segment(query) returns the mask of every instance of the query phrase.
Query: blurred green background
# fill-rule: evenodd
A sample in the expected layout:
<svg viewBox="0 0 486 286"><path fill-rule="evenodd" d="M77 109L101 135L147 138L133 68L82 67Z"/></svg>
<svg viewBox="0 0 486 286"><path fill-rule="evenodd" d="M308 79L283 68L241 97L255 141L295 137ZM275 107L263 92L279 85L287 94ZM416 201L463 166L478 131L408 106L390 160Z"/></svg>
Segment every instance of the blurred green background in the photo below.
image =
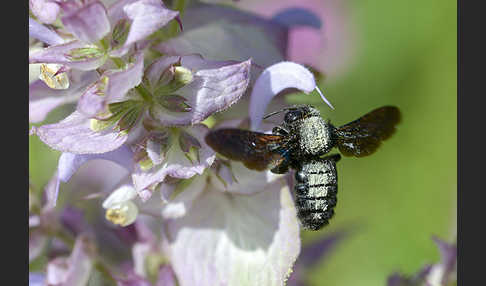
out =
<svg viewBox="0 0 486 286"><path fill-rule="evenodd" d="M450 242L456 240L457 144L457 113L456 108L457 74L457 1L446 0L422 1L416 0L402 1L371 0L367 1L348 1L349 14L355 25L355 33L359 38L352 67L335 81L324 81L319 85L336 108L333 112L322 103L317 95L305 97L305 102L318 105L323 116L330 119L336 125L345 124L381 105L396 105L402 110L402 121L395 135L383 144L373 156L358 159L345 157L338 163L339 185L338 202L335 216L328 227L318 232L303 232L303 245L338 230L351 228L355 231L339 244L334 251L309 272L309 284L314 285L354 285L367 286L384 285L387 277L395 270L411 275L428 263L439 262L439 252L431 237L435 235ZM59 154L40 142L36 136L29 136L29 169L31 182L36 186L43 186L53 173ZM291 102L303 101L304 96L289 96ZM49 117L54 121L64 115L55 114Z"/></svg>
<svg viewBox="0 0 486 286"><path fill-rule="evenodd" d="M332 111L320 101L319 96L306 96L304 101L319 105L322 114L338 126L353 120L377 107L390 104L398 106L402 112L402 121L396 133L372 156L358 159L345 157L338 163L339 190L335 216L328 227L319 232L303 232L304 244L334 231L358 226L352 234L338 245L335 251L310 272L309 282L313 285L357 285L366 286L385 285L387 276L394 271L413 274L426 264L439 262L439 251L430 236L435 235L449 242L456 241L457 162L457 1L397 1L373 0L368 1L351 1L348 5L360 39L354 64L348 72L333 82L323 82L320 86L336 109ZM303 96L291 96L291 102L302 102Z"/></svg>

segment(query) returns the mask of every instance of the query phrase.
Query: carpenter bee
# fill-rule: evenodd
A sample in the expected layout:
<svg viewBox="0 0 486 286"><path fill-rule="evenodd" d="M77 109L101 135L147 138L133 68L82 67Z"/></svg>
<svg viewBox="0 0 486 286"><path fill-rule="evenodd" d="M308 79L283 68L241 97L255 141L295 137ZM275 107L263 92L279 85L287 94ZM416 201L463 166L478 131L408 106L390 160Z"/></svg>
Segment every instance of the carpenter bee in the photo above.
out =
<svg viewBox="0 0 486 286"><path fill-rule="evenodd" d="M300 105L291 107L269 114L264 119L286 110L282 124L273 128L272 134L268 134L235 128L218 129L211 131L206 135L205 140L215 151L230 159L242 162L247 168L255 170L264 170L269 168L273 172L279 174L286 173L289 168L296 170L295 177L294 195L299 219L304 229L317 230L328 224L329 219L334 215L334 210L337 200L337 177L336 164L341 158L340 154L326 155L336 146L342 155L360 157L367 156L375 152L383 140L389 138L395 131L395 127L400 121L401 116L398 108L393 106L385 106L378 108L351 122L339 127L334 127L330 122L323 119L317 109L309 105Z"/></svg>

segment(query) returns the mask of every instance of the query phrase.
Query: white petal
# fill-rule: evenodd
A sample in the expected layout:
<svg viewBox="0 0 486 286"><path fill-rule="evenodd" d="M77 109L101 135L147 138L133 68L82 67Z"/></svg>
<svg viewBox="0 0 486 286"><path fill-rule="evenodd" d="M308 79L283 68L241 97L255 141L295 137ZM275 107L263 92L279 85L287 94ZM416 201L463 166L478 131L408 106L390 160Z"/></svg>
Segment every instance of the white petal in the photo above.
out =
<svg viewBox="0 0 486 286"><path fill-rule="evenodd" d="M112 192L104 201L102 205L104 207L103 208L107 209L113 206L113 205L122 203L131 200L136 197L137 193L132 185L126 184L128 185L123 185L117 189Z"/></svg>
<svg viewBox="0 0 486 286"><path fill-rule="evenodd" d="M176 197L171 200L163 207L161 212L164 219L176 218L184 216L189 210L192 206L193 202L200 194L203 190L206 185L207 175L203 174L204 175L196 175L190 184L180 193Z"/></svg>
<svg viewBox="0 0 486 286"><path fill-rule="evenodd" d="M62 18L62 22L67 30L77 37L76 38L89 43L95 43L110 32L110 25L106 10L106 9L102 3L98 1L91 1L73 11L66 13Z"/></svg>
<svg viewBox="0 0 486 286"><path fill-rule="evenodd" d="M67 276L64 285L80 286L88 284L87 283L90 275L93 268L93 263L94 247L93 242L86 236L82 235L77 238L72 252L69 258L69 267L66 274Z"/></svg>
<svg viewBox="0 0 486 286"><path fill-rule="evenodd" d="M176 17L179 13L178 11L173 11L166 8L162 1L156 0L141 0L134 3L125 5L123 9L128 17L133 21L130 28L125 45L129 45L146 37L160 28L166 25L170 21Z"/></svg>
<svg viewBox="0 0 486 286"><path fill-rule="evenodd" d="M294 263L300 251L300 239L298 222L294 205L288 187L277 183L267 186L267 191L250 196L231 195L207 189L198 199L186 216L169 222L168 229L170 260L181 286L194 285L284 285Z"/></svg>
<svg viewBox="0 0 486 286"><path fill-rule="evenodd" d="M52 148L64 152L79 154L96 154L108 152L119 148L127 139L127 135L122 135L112 128L108 128L99 132L93 131L90 126L91 119L75 110L73 113L58 123L39 126L40 127L32 127L31 133L38 135L41 140Z"/></svg>
<svg viewBox="0 0 486 286"><path fill-rule="evenodd" d="M58 34L45 26L41 24L29 17L29 36L39 40L50 45L54 45L63 43L64 41Z"/></svg>
<svg viewBox="0 0 486 286"><path fill-rule="evenodd" d="M283 175L274 174L270 171L256 171L246 168L241 162L231 161L231 171L236 181L227 184L226 187L212 172L211 182L215 188L219 190L226 191L239 194L246 194L248 195L264 191L267 184L274 181L279 178L283 177Z"/></svg>
<svg viewBox="0 0 486 286"><path fill-rule="evenodd" d="M255 82L250 99L249 111L251 120L251 130L258 130L266 109L272 98L285 89L290 88L296 88L306 93L310 93L317 88L313 74L303 66L299 64L291 62L280 62L265 69ZM322 95L323 99L332 107L328 102ZM321 91L317 89L319 93Z"/></svg>

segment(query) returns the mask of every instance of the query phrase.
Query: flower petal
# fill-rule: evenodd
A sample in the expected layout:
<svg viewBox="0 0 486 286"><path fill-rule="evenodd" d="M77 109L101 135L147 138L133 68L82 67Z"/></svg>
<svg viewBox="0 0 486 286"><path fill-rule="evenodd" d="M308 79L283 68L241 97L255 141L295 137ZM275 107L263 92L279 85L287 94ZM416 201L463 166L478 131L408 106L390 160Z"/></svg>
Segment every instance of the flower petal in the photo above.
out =
<svg viewBox="0 0 486 286"><path fill-rule="evenodd" d="M67 277L68 259L65 257L57 257L47 263L46 284L44 285L59 285L64 281L65 281Z"/></svg>
<svg viewBox="0 0 486 286"><path fill-rule="evenodd" d="M76 236L80 234L85 231L90 232L88 231L93 231L92 226L86 220L84 216L84 211L71 205L69 205L63 209L59 218L62 225L65 229L69 231Z"/></svg>
<svg viewBox="0 0 486 286"><path fill-rule="evenodd" d="M128 146L124 145L119 148L115 150L101 154L83 154L81 155L69 153L64 153L60 155L58 166L59 179L64 182L67 182L76 171L80 167L85 163L90 160L100 159L107 160L114 162L124 167L129 171L132 167L132 158L133 154L131 150Z"/></svg>
<svg viewBox="0 0 486 286"><path fill-rule="evenodd" d="M68 262L69 266L66 273L66 277L64 281L64 285L86 285L89 279L89 277L93 268L94 248L93 241L85 235L80 235L76 240L73 250L69 258Z"/></svg>
<svg viewBox="0 0 486 286"><path fill-rule="evenodd" d="M46 236L38 229L29 229L29 262L38 257L41 253L47 243L47 236Z"/></svg>
<svg viewBox="0 0 486 286"><path fill-rule="evenodd" d="M90 127L90 119L76 111L63 120L57 123L32 128L31 132L38 135L43 142L52 148L60 151L78 154L96 154L108 152L116 149L122 145L127 140L128 136L122 135L111 128L97 132L93 131Z"/></svg>
<svg viewBox="0 0 486 286"><path fill-rule="evenodd" d="M249 110L252 130L258 130L259 128L267 106L270 102L272 98L285 89L290 88L296 88L306 93L310 93L317 88L313 74L303 66L292 62L280 62L265 69L255 82L250 99ZM328 105L332 107L321 93L321 96Z"/></svg>
<svg viewBox="0 0 486 286"><path fill-rule="evenodd" d="M272 21L274 21L287 27L290 28L298 26L303 26L312 27L317 29L321 28L322 24L320 18L315 13L310 10L302 8L292 7L294 8L288 8L281 11L276 14L272 17Z"/></svg>
<svg viewBox="0 0 486 286"><path fill-rule="evenodd" d="M193 81L185 86L176 91L177 95L181 96L187 99L187 104L191 107L191 111L187 112L172 112L160 106L151 110L152 116L164 125L187 125L199 123L214 113L224 110L239 100L246 90L250 79L250 75L251 60L229 65L224 62L206 61L201 58L193 57L182 57L182 66L191 69L197 70L193 75ZM212 66L207 69L197 69L205 66Z"/></svg>
<svg viewBox="0 0 486 286"><path fill-rule="evenodd" d="M162 1L156 0L141 0L139 1L125 5L123 9L128 17L133 21L126 41L124 45L127 46L148 36L160 28L166 25L170 21L176 17L179 13L178 11L173 11L166 8Z"/></svg>
<svg viewBox="0 0 486 286"><path fill-rule="evenodd" d="M169 249L170 261L181 285L284 285L287 278L300 250L300 235L296 211L288 187L277 184L272 184L267 191L250 196L230 195L208 189L202 194L186 216L168 222Z"/></svg>
<svg viewBox="0 0 486 286"><path fill-rule="evenodd" d="M140 276L133 273L129 273L128 277L119 278L115 278L117 283L117 286L151 286L152 284L148 281Z"/></svg>
<svg viewBox="0 0 486 286"><path fill-rule="evenodd" d="M124 10L125 6L138 1L140 0L119 0L117 1L113 1L113 2L108 8L108 17L110 21L111 26L113 27L122 19L127 18L127 16Z"/></svg>
<svg viewBox="0 0 486 286"><path fill-rule="evenodd" d="M110 32L110 25L105 7L100 1L90 1L78 9L71 11L66 15L62 17L62 22L68 31L70 31L78 39L87 43L95 43Z"/></svg>
<svg viewBox="0 0 486 286"><path fill-rule="evenodd" d="M46 84L39 80L38 80L29 85L29 123L36 123L44 120L49 112L58 107L65 104L76 102L86 87L94 82L98 78L97 73L93 71L85 72L78 72L73 70L71 77L71 86L66 90L56 90L48 87Z"/></svg>
<svg viewBox="0 0 486 286"><path fill-rule="evenodd" d="M124 185L123 185L115 190L106 198L102 204L103 208L107 209L116 204L124 203L125 202L131 200L137 196L137 193L132 185L128 184Z"/></svg>
<svg viewBox="0 0 486 286"><path fill-rule="evenodd" d="M44 193L46 194L46 207L49 208L54 208L56 205L59 189L60 180L59 178L58 171L56 170L44 189Z"/></svg>
<svg viewBox="0 0 486 286"><path fill-rule="evenodd" d="M441 256L441 260L439 263L431 265L425 265L422 269L412 276L404 275L396 272L389 276L387 280L387 285L390 286L415 285L453 285L457 280L457 248L456 243L450 244L436 237L431 237L438 246Z"/></svg>
<svg viewBox="0 0 486 286"><path fill-rule="evenodd" d="M29 0L29 7L32 12L42 23L51 24L56 21L58 15L60 11L60 9L59 5L55 1L43 0Z"/></svg>
<svg viewBox="0 0 486 286"><path fill-rule="evenodd" d="M29 286L41 286L45 285L44 280L45 282L45 275L41 273L33 272L29 272Z"/></svg>
<svg viewBox="0 0 486 286"><path fill-rule="evenodd" d="M171 200L162 208L161 213L164 219L178 218L184 216L189 211L192 206L194 199L196 199L207 185L207 177L204 173L203 175L195 175L189 186L188 186L180 193Z"/></svg>
<svg viewBox="0 0 486 286"><path fill-rule="evenodd" d="M62 257L58 257L48 263L47 268L46 281L46 285L69 285L78 286L87 285L89 277L93 268L94 250L93 242L87 235L79 235L76 240L74 247L69 258Z"/></svg>
<svg viewBox="0 0 486 286"><path fill-rule="evenodd" d="M253 63L265 67L283 60L286 54L287 36L287 28L279 24L249 13L226 6L197 3L186 10L183 17L184 25L184 32L179 36L163 42L155 48L166 55L180 55L198 53L208 59L236 60L241 62L251 57Z"/></svg>
<svg viewBox="0 0 486 286"><path fill-rule="evenodd" d="M454 244L450 244L436 237L433 237L434 242L436 243L439 249L441 256L441 260L439 264L433 265L431 269L426 278L426 283L429 283L431 285L448 285L450 281L454 271L456 267L457 259L457 246Z"/></svg>
<svg viewBox="0 0 486 286"><path fill-rule="evenodd" d="M29 17L29 36L50 45L62 44L64 41L58 34L45 26L41 24Z"/></svg>
<svg viewBox="0 0 486 286"><path fill-rule="evenodd" d="M176 281L175 275L170 265L164 265L159 269L158 278L155 284L155 286L174 286L178 285Z"/></svg>
<svg viewBox="0 0 486 286"><path fill-rule="evenodd" d="M80 155L69 153L64 153L59 157L58 168L48 183L45 189L45 192L47 196L47 202L46 207L51 208L55 207L56 205L59 189L60 181L67 182L78 169L81 166L89 160L102 159L112 161L124 167L128 170L130 170L132 166L132 160L133 154L129 147L124 145L116 150L102 154L90 154Z"/></svg>
<svg viewBox="0 0 486 286"><path fill-rule="evenodd" d="M213 171L211 174L211 182L214 187L219 190L239 194L249 195L263 191L268 184L284 176L284 175L275 174L268 170L263 172L251 170L245 167L241 162L231 161L230 166L230 171L234 177L235 181L232 183L226 182L226 185L223 184L219 178L218 179Z"/></svg>
<svg viewBox="0 0 486 286"><path fill-rule="evenodd" d="M78 104L78 110L84 114L91 117L105 110L106 105L113 102L122 101L129 90L140 84L143 73L143 53L140 52L135 55L135 62L129 65L124 69L115 71L111 70L104 73L101 79L94 85L89 88L81 97ZM106 77L108 82L106 89L102 89L103 96L97 94L98 89L106 82Z"/></svg>
<svg viewBox="0 0 486 286"><path fill-rule="evenodd" d="M69 67L81 70L93 70L99 67L105 63L106 59L106 55L102 55L93 57L87 57L77 60L72 59L69 57L69 53L76 49L85 48L86 44L76 40L70 42L62 44L47 47L39 51L35 51L29 54L29 63L56 63L65 65Z"/></svg>
<svg viewBox="0 0 486 286"><path fill-rule="evenodd" d="M145 172L138 168L137 168L132 175L134 185L137 191L140 191L152 185L162 182L165 178L168 175L175 178L181 178L186 179L198 174L202 174L204 170L214 162L215 156L214 151L204 142L204 137L208 130L206 126L199 124L185 129L183 130L197 139L202 147L198 150L199 154L199 163L197 160L192 162L188 159L185 156L178 144L173 144L166 154L166 159L164 163L150 170Z"/></svg>

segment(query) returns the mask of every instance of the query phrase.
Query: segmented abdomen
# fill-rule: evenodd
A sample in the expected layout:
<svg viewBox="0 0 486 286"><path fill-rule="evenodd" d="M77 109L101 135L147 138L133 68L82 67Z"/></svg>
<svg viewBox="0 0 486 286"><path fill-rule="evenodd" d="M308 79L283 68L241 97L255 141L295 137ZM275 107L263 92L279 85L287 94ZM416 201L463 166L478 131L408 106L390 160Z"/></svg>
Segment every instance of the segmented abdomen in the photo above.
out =
<svg viewBox="0 0 486 286"><path fill-rule="evenodd" d="M315 160L311 160L304 162L296 173L295 177L297 182L294 188L295 194L295 201L297 208L297 213L302 225L304 229L313 230L317 230L328 224L329 219L334 215L334 208L337 202L337 180L336 161L340 159L340 155L333 155L327 157Z"/></svg>

